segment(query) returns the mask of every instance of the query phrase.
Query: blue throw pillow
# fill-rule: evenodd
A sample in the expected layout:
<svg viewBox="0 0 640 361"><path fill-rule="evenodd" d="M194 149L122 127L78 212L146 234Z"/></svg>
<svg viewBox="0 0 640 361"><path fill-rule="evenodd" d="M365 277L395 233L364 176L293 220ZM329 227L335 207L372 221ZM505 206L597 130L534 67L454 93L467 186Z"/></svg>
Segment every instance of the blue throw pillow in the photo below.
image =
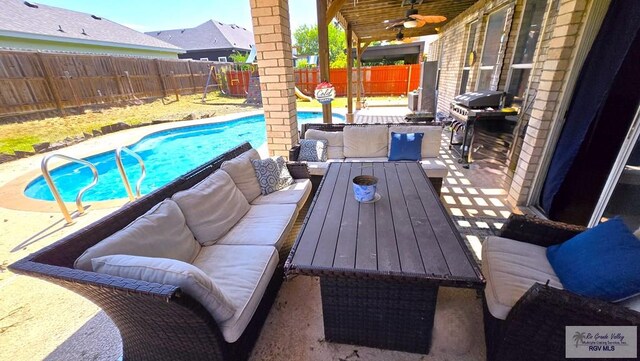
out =
<svg viewBox="0 0 640 361"><path fill-rule="evenodd" d="M640 242L627 227L620 218L614 218L579 234L559 245L548 247L547 252L547 258L559 278L565 289L581 295L612 302L620 301L640 293Z"/></svg>
<svg viewBox="0 0 640 361"><path fill-rule="evenodd" d="M421 150L424 133L399 133L391 132L391 141L389 157L389 161L396 161L405 160L418 161L422 159Z"/></svg>

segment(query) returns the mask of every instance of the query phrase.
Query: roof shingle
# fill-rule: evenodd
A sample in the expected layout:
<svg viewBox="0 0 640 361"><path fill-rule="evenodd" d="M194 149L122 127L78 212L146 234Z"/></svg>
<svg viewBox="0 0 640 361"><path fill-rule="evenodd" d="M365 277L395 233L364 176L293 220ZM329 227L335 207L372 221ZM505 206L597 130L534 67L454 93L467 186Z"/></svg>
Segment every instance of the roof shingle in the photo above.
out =
<svg viewBox="0 0 640 361"><path fill-rule="evenodd" d="M177 46L186 50L227 49L233 48L245 50L249 50L254 43L253 33L250 31L237 25L229 24L225 24L214 20L210 20L193 28L165 30L146 32L145 34L149 35Z"/></svg>

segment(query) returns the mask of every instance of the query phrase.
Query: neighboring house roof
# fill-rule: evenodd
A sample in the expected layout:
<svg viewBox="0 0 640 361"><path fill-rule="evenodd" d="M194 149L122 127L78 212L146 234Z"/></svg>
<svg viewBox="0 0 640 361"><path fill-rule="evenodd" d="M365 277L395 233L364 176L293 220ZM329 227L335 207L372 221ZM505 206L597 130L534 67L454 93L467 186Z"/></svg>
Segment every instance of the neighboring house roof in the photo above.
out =
<svg viewBox="0 0 640 361"><path fill-rule="evenodd" d="M188 51L198 50L219 49L236 49L249 50L254 44L254 38L252 32L242 27L232 24L224 24L215 20L210 20L193 28L165 30L146 32L147 34L182 48Z"/></svg>
<svg viewBox="0 0 640 361"><path fill-rule="evenodd" d="M85 13L19 0L3 0L0 9L0 36L4 36L62 42L142 49L166 51L178 53L185 52L178 47L106 19Z"/></svg>

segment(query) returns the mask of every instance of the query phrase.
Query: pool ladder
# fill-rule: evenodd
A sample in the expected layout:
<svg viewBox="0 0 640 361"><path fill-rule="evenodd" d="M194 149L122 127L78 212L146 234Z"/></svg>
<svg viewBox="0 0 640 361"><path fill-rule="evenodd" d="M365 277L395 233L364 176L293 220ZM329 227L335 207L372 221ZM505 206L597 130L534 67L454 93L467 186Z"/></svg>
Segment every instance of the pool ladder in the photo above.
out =
<svg viewBox="0 0 640 361"><path fill-rule="evenodd" d="M76 197L77 214L82 215L86 211L82 203L82 198L85 192L96 185L98 181L98 172L96 167L91 163L85 160L75 158L59 154L52 154L44 157L41 163L41 168L43 175L68 225L74 222L58 190L51 177L48 167L49 161L54 158L59 158L84 165L90 168L93 174L93 181L88 185L79 191Z"/></svg>
<svg viewBox="0 0 640 361"><path fill-rule="evenodd" d="M146 168L143 160L138 154L126 147L122 146L116 149L116 163L120 173L124 185L130 201L134 201L136 199L141 197L141 186L142 182L146 176ZM141 174L136 184L136 192L134 197L129 180L122 162L122 154L123 152L127 153L135 158L138 162L140 166L141 170Z"/></svg>

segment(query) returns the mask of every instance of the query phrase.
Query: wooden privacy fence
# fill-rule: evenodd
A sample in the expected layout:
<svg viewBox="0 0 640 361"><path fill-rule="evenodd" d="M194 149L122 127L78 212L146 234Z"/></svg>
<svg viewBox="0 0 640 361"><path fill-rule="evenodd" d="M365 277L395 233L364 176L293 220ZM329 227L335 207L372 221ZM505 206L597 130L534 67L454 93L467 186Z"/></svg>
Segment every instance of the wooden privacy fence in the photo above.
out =
<svg viewBox="0 0 640 361"><path fill-rule="evenodd" d="M365 96L400 95L415 89L419 86L420 76L420 64L411 64L409 65L400 65L380 66L362 67L362 78L363 82L362 87ZM306 95L312 96L316 86L320 81L318 68L312 68L310 69L296 69L295 74L296 86ZM336 90L337 96L346 96L347 82L347 69L330 69L330 79ZM355 97L356 68L353 69L354 93Z"/></svg>
<svg viewBox="0 0 640 361"><path fill-rule="evenodd" d="M57 110L63 113L65 109L96 105L110 105L125 101L135 101L141 99L198 93L202 93L207 80L210 66L214 66L215 70L211 79L211 90L222 89L230 96L245 96L251 71L233 71L237 67L232 64L191 60L170 60L92 55L40 53L9 51L0 51L0 117L14 116L30 113Z"/></svg>

